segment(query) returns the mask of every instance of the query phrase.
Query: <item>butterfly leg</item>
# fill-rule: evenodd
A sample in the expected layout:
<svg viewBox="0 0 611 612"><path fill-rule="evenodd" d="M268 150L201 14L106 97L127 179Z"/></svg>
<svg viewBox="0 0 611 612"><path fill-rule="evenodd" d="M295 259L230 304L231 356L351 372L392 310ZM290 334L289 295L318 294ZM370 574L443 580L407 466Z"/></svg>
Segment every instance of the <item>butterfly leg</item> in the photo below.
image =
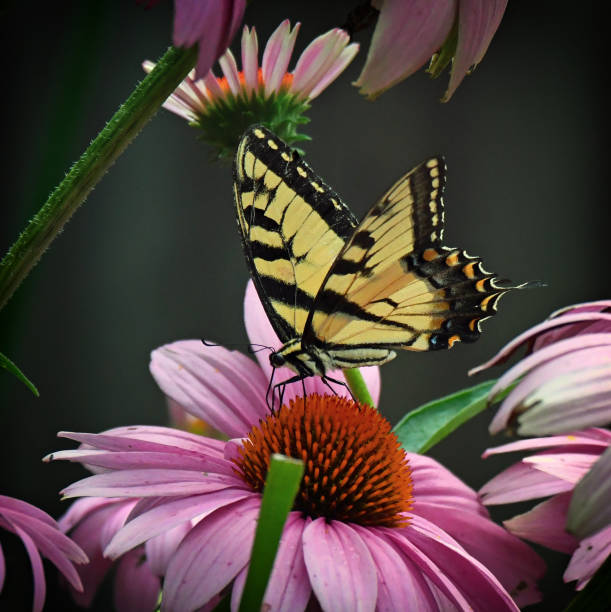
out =
<svg viewBox="0 0 611 612"><path fill-rule="evenodd" d="M347 389L351 397L354 401L358 403L358 400L354 396L348 384L345 382L332 378L328 376L324 376L320 378L324 384L332 391L334 395L338 395L336 391L328 382L332 382L341 386Z"/></svg>

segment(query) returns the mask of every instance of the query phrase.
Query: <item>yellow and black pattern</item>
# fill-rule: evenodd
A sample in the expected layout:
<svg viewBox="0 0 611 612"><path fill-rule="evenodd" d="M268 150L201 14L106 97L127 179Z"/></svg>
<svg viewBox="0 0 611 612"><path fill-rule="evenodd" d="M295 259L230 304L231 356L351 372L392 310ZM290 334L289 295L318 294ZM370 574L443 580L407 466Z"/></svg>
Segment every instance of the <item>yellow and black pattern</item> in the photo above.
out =
<svg viewBox="0 0 611 612"><path fill-rule="evenodd" d="M475 341L480 334L480 321L495 313L498 298L513 287L500 287L496 275L484 271L480 259L442 245L444 214L442 195L445 178L444 159L434 156L399 179L370 210L359 225L338 196L299 157L265 128L253 127L242 137L234 169L237 213L245 251L257 289L272 324L285 346L272 356L273 365L287 364L301 376L324 374L329 368L379 364L394 358L396 348L420 351L450 348L458 341Z"/></svg>

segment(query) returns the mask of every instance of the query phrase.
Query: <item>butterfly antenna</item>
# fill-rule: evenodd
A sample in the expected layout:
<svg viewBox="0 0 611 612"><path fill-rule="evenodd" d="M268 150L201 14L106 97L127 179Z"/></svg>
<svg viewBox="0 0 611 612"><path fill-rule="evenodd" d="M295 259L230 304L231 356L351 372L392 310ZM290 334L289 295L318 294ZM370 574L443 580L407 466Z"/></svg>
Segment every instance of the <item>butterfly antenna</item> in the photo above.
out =
<svg viewBox="0 0 611 612"><path fill-rule="evenodd" d="M252 354L256 354L258 352L262 350L269 350L270 352L274 352L275 348L266 345L254 343L251 343L248 348L248 352ZM256 347L260 347L255 350L251 347Z"/></svg>

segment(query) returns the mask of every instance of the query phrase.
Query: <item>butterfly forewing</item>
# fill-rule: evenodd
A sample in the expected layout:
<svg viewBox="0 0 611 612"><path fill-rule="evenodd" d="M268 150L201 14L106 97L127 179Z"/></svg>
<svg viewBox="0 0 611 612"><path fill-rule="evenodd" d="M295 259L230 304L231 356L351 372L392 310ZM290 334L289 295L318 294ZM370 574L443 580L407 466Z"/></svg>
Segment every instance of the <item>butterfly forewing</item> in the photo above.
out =
<svg viewBox="0 0 611 612"><path fill-rule="evenodd" d="M495 285L494 276L484 271L478 258L471 258L462 251L442 246L443 220L442 192L444 184L445 166L442 158L431 158L400 179L371 209L346 243L326 277L316 299L304 331L303 344L324 347L338 364L363 364L375 361L381 348L393 349L428 350L448 347L458 340L473 341L479 334L479 321L492 313L499 296L507 290Z"/></svg>
<svg viewBox="0 0 611 612"><path fill-rule="evenodd" d="M356 219L334 191L321 180L297 154L265 128L259 126L249 129L240 142L234 165L234 193L238 221L245 253L257 291L273 327L282 342L301 336L316 296L333 262L356 226Z"/></svg>

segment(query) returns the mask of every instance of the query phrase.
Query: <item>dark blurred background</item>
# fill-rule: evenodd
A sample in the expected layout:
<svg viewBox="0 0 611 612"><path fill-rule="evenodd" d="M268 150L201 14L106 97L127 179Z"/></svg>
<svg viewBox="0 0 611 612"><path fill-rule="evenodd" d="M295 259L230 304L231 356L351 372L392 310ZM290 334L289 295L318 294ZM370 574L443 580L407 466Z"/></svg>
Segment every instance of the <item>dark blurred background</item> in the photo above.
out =
<svg viewBox="0 0 611 612"><path fill-rule="evenodd" d="M363 45L351 67L314 102L306 132L314 139L305 145L308 161L359 215L402 173L432 153L445 153L449 167L446 197L446 243L484 257L486 267L516 281L543 279L548 287L509 295L477 344L429 354L404 353L383 368L382 411L394 424L408 409L487 378L468 379L467 370L490 357L504 343L557 308L580 301L608 298L608 103L602 91L606 74L605 26L594 3L580 3L579 10L548 0L537 2L511 2L483 63L464 81L449 104L438 103L448 82L447 74L433 82L422 71L382 95L375 103L367 102L350 84L362 68L372 30L356 35ZM56 430L99 431L119 425L166 423L166 403L147 370L150 350L177 339L204 337L246 349L241 303L248 274L234 223L230 165L210 162L211 151L184 121L163 109L113 166L0 315L0 350L11 357L40 388L38 399L8 374L0 372L2 427L0 494L19 497L59 516L69 504L59 501L58 490L85 473L75 465L42 465L40 457L67 444L55 437ZM133 1L60 0L50 3L4 2L0 13L5 75L0 250L4 253L52 189L142 77L141 61L160 57L171 40L172 4L166 0L149 9ZM301 52L312 38L343 22L357 0L337 2L285 2L251 1L244 22L258 28L260 47L284 17L303 22L295 50ZM490 411L473 420L430 453L476 489L512 460L507 457L479 460L484 448L506 441L487 435ZM0 538L7 557L7 579L0 609L29 610L32 592L29 563L18 539L2 531ZM531 610L561 609L573 593L560 579L569 557L549 554L550 572L542 585L548 601ZM70 608L50 570L47 610ZM516 507L494 511L497 519L515 515ZM95 605L98 610L110 608L107 592Z"/></svg>

